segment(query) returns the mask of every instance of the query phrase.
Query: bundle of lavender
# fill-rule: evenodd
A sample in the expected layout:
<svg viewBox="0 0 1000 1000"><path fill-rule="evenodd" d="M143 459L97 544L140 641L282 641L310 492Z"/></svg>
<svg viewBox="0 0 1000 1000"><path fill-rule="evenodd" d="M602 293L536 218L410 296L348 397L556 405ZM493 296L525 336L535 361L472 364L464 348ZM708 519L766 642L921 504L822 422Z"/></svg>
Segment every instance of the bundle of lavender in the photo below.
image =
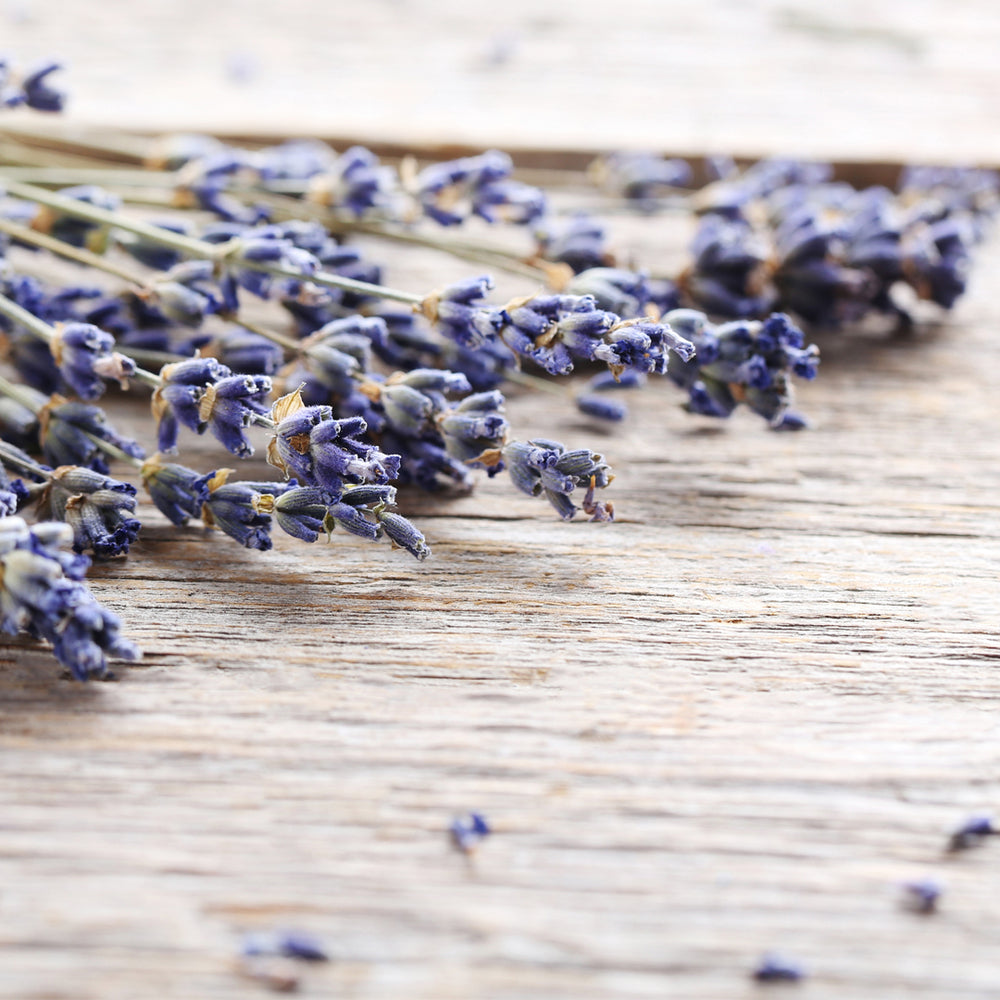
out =
<svg viewBox="0 0 1000 1000"><path fill-rule="evenodd" d="M626 417L619 391L660 375L681 389L689 412L727 418L742 403L776 429L800 429L806 422L792 407L792 378L814 378L819 355L795 323L850 323L873 311L907 317L900 286L949 309L962 292L971 249L996 203L997 178L983 172L910 172L898 193L835 184L819 166L769 161L742 171L716 162L717 180L699 191L688 191L684 165L647 155L603 159L594 172L613 194L649 213L666 204L700 214L690 265L676 276L658 276L613 266L603 226L582 215L559 217L542 191L514 179L511 158L497 150L419 169L408 159L394 169L360 146L341 153L309 139L251 151L192 136L94 141L66 167L33 162L33 144L21 140L0 142L0 316L8 375L0 377L0 463L9 550L0 556L2 628L45 637L77 678L105 670L104 654L133 656L112 615L81 597L84 553L100 560L124 556L140 530L134 487L111 476L115 466L133 465L156 507L176 526L196 518L250 548L268 550L274 527L308 543L340 529L373 541L384 538L421 560L430 552L423 534L395 509L398 487L469 489L474 471L506 475L517 490L547 499L561 518L613 519L613 505L600 497L613 475L600 453L512 430L505 414L504 385L511 382L552 391L554 382L581 368L592 376L569 397L586 415L612 422ZM350 242L354 233L440 249L523 280L524 295L494 302L492 278L478 273L436 289L397 289ZM196 469L174 461L184 430L213 436L236 459L255 454L255 428L262 428L274 481L241 480L232 468ZM109 382L148 387L158 451L150 456L96 405ZM54 64L18 79L0 60L0 106L58 110L63 98L46 83ZM525 229L524 252L438 234L473 217ZM44 281L47 254L75 261L84 267L80 284L56 288ZM51 554L65 530L79 558ZM252 319L261 300L283 319ZM40 524L30 530L21 516L33 511ZM120 167L131 156L143 169Z"/></svg>

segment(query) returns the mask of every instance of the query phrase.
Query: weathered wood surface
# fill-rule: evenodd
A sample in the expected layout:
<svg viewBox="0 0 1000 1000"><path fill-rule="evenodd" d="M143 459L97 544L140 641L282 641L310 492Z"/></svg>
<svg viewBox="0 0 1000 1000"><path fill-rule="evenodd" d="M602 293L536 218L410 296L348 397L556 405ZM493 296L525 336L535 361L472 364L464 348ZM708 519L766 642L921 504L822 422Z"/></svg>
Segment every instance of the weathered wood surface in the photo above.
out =
<svg viewBox="0 0 1000 1000"><path fill-rule="evenodd" d="M492 481L445 505L412 494L403 501L435 546L428 563L346 537L311 547L278 537L273 553L253 553L196 526L178 532L145 506L148 523L128 562L95 568L92 588L123 617L147 656L115 683L75 685L29 640L5 645L0 661L0 997L18 998L246 997L258 990L231 970L240 932L281 923L309 928L328 942L334 961L306 971L306 995L366 998L732 998L758 995L747 974L763 948L785 949L810 967L804 997L994 998L999 880L993 845L957 857L942 854L946 831L970 811L997 806L997 606L996 321L996 245L986 250L971 296L949 321L906 342L871 333L826 338L822 377L800 394L816 428L797 435L771 433L747 414L722 426L682 414L669 387L643 392L624 431L607 437L549 397L522 395L509 405L515 429L603 447L620 473L612 488L622 518L613 525L558 522L545 506ZM453 814L472 807L487 813L497 832L471 864L451 847L444 830ZM896 883L931 872L949 885L941 914L925 919L899 909ZM408 253L393 273L414 288L441 263ZM201 468L220 463L217 450L188 436L182 454ZM681 246L674 223L632 225L656 244ZM119 421L142 408L139 400L118 400Z"/></svg>
<svg viewBox="0 0 1000 1000"><path fill-rule="evenodd" d="M702 3L578 0L571 4L515 0L489 5L452 0L293 0L206 4L195 0L101 0L100 5L9 0L0 11L1 45L23 58L61 56L69 62L73 121L159 131L170 128L313 134L409 143L442 142L572 149L649 147L681 154L723 153L804 155L862 160L908 157L929 162L1000 162L997 122L997 54L1000 50L1000 7L985 0L891 0L821 4L808 0Z"/></svg>
<svg viewBox="0 0 1000 1000"><path fill-rule="evenodd" d="M321 935L335 960L304 972L303 994L373 1000L681 998L727 1000L761 995L747 974L764 948L797 955L812 973L796 994L817 1000L994 998L999 988L997 846L944 856L946 831L971 811L1000 807L996 402L998 246L985 249L969 297L945 323L904 341L871 332L824 338L823 373L799 395L816 427L800 435L773 435L748 414L722 425L684 415L668 386L636 396L630 423L609 436L548 397L512 394L514 429L603 448L616 468L617 524L559 523L545 506L493 481L445 505L411 494L403 502L435 547L428 563L346 537L313 548L279 537L273 553L252 553L198 527L175 531L145 503L146 527L128 562L95 568L91 588L123 617L147 656L112 684L76 685L31 641L0 646L0 996L7 1000L217 1000L266 994L232 971L242 931L291 924ZM277 21L249 2L222 32L199 15L168 31L165 11L188 6L145 2L142 22L114 3L92 5L7 5L4 47L42 56L72 37L76 122L290 129L380 138L578 147L622 145L926 159L995 159L996 10L981 4L871 5L817 12L810 5L614 6L618 21L594 27L509 4L458 42L417 3L308 6L311 55L282 63L307 8L290 3ZM654 267L685 243L676 223L614 221L625 245ZM479 808L498 831L471 863L451 848L444 830L454 813ZM941 914L924 919L899 909L896 883L926 873L947 882ZM258 58L259 73L212 104L189 95L241 51ZM397 252L392 276L413 289L439 285L446 262ZM465 73L512 24L518 39L507 62ZM233 461L187 436L183 458L206 469ZM180 81L171 95L121 86L135 79ZM141 400L115 400L119 421L141 412ZM387 60L358 55L376 31ZM805 32L810 16L844 29Z"/></svg>

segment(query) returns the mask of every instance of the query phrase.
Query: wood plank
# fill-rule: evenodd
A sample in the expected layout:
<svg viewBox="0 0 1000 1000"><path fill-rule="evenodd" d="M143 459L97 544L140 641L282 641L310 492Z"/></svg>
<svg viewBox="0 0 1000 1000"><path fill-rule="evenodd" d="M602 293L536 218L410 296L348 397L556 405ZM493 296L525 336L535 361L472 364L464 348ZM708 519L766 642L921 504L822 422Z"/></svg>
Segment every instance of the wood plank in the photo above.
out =
<svg viewBox="0 0 1000 1000"><path fill-rule="evenodd" d="M651 147L676 154L733 153L756 157L766 153L861 160L1000 163L1000 141L996 128L1000 15L994 3L939 0L843 3L827 9L799 0L683 5L626 0L611 7L592 0L541 8L531 0L510 0L494 10L453 0L386 0L357 4L285 0L280 15L264 0L208 5L192 0L146 0L138 7L120 0L103 1L99 18L86 4L62 4L57 9L11 0L3 27L5 47L20 59L65 58L72 122L159 131L177 129L350 137L354 140L574 149Z"/></svg>
<svg viewBox="0 0 1000 1000"><path fill-rule="evenodd" d="M992 243L956 316L903 342L869 330L825 338L823 375L800 393L814 430L774 435L748 414L721 425L682 413L669 386L637 395L628 425L609 436L549 397L514 392L509 411L515 428L603 448L619 474L611 489L622 518L615 524L560 523L545 506L491 481L447 503L412 494L403 503L435 547L428 563L347 537L310 547L279 537L271 554L252 553L196 526L177 532L144 503L145 528L128 561L95 568L91 585L147 651L142 666L122 669L118 683L75 685L27 639L0 650L0 990L2 998L246 997L253 989L231 967L241 931L280 924L306 927L326 940L334 961L305 971L305 994L375 998L730 998L759 995L747 974L766 947L796 954L811 970L807 997L984 998L995 995L997 878L993 847L946 857L945 832L968 812L996 805L1000 788L996 753L997 501L994 274L1000 249ZM620 240L649 262L670 261L685 241L679 222L617 219ZM896 883L931 872L948 883L941 914L925 919L899 909ZM482 809L497 831L471 862L450 847L445 827L456 812ZM398 284L419 289L445 272L434 256L396 251L389 271ZM183 459L206 470L221 460L211 443L185 437ZM116 420L139 427L140 399L112 399Z"/></svg>

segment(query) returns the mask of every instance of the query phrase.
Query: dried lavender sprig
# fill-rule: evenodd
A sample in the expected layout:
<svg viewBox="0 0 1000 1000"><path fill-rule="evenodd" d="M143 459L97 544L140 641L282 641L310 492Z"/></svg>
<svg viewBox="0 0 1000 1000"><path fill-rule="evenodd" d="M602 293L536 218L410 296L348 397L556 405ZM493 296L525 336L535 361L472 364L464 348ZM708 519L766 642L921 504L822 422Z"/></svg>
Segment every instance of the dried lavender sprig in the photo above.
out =
<svg viewBox="0 0 1000 1000"><path fill-rule="evenodd" d="M91 324L69 323L57 327L45 322L6 296L0 293L0 315L49 345L61 373L69 385L84 399L97 399L103 390L103 378L113 378L120 381L132 378L153 386L159 385L158 376L138 367L127 357L111 350L115 341L110 335Z"/></svg>
<svg viewBox="0 0 1000 1000"><path fill-rule="evenodd" d="M502 456L514 485L523 492L533 496L544 495L562 519L570 520L579 509L570 498L576 487L581 487L586 491L581 506L593 522L614 520L614 505L593 499L595 490L607 486L614 477L602 456L587 449L568 450L561 442L538 438L528 441L511 441L502 448Z"/></svg>
<svg viewBox="0 0 1000 1000"><path fill-rule="evenodd" d="M103 412L94 407L85 407L89 412L75 424L81 437L110 457L129 464L135 464L142 456L142 450L135 442L116 433L104 418ZM17 402L40 417L44 416L46 407L52 405L47 418L50 423L61 419L57 401L54 405L52 400L45 402L43 397L27 387L12 382L0 375L0 392ZM107 468L94 465L92 457L88 460L62 464L86 465L98 472L106 472Z"/></svg>
<svg viewBox="0 0 1000 1000"><path fill-rule="evenodd" d="M131 232L154 244L171 248L187 256L221 263L227 261L274 276L299 281L307 280L314 283L366 295L390 299L414 305L419 304L424 297L385 286L372 284L321 271L307 275L296 269L271 262L251 259L243 255L243 246L239 238L220 244L214 244L172 232L126 216L31 185L6 179L0 170L0 187L5 188L9 194L55 209L61 213L101 225Z"/></svg>
<svg viewBox="0 0 1000 1000"><path fill-rule="evenodd" d="M12 516L0 519L0 630L11 635L23 630L52 644L54 656L79 680L106 674L108 656L135 661L141 657L138 646L120 636L120 619L100 605L81 581L90 562L85 557L69 555L61 550L70 540L71 530L64 524L42 523L29 527L21 517Z"/></svg>
<svg viewBox="0 0 1000 1000"><path fill-rule="evenodd" d="M90 469L73 466L63 466L53 469L40 465L4 442L0 442L0 463L13 466L41 485L23 491L23 502L18 502L19 509L28 504L37 504L41 519L66 523L72 528L74 550L80 553L90 551L100 560L127 554L130 545L136 538L141 525L132 515L135 509L135 487L107 477Z"/></svg>
<svg viewBox="0 0 1000 1000"><path fill-rule="evenodd" d="M111 356L116 372L139 380L155 389L153 405L160 429L160 449L170 451L176 442L176 426L179 421L201 434L208 428L234 455L249 456L254 450L242 431L252 423L270 428L274 426L262 399L271 392L271 380L264 376L233 375L226 367L215 363L211 371L193 382L180 376L192 365L183 363L165 366L159 375L140 368L122 355L105 350L105 355L87 349L91 343L105 349L114 342L110 335L89 324L67 324L64 328L82 347L82 352L66 360L73 368L71 385L90 390L84 398L94 398L94 380L111 366L102 359ZM0 313L51 345L63 342L60 329L44 322L5 296L0 295Z"/></svg>

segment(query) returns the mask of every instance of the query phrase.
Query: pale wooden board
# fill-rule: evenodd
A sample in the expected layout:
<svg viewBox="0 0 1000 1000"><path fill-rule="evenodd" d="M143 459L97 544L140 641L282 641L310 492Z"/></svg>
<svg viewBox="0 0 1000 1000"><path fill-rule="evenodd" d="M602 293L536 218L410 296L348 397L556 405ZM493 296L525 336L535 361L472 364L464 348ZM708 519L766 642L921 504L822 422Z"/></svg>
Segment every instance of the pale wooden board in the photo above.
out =
<svg viewBox="0 0 1000 1000"><path fill-rule="evenodd" d="M458 0L283 0L280 6L261 0L206 4L195 0L6 0L0 8L0 46L19 59L63 58L73 123L156 130L174 129L312 134L407 143L443 142L575 149L648 147L678 153L782 154L859 160L911 158L931 162L1000 162L998 130L1000 8L987 0L891 0L826 4L811 0L731 0L699 4L649 0L475 3Z"/></svg>
<svg viewBox="0 0 1000 1000"><path fill-rule="evenodd" d="M875 332L825 337L822 377L799 394L816 427L805 434L773 434L747 413L723 425L683 414L669 385L636 396L629 424L609 435L550 398L513 392L509 412L515 430L602 448L616 467L617 524L559 523L546 506L494 481L445 504L413 494L402 501L435 547L428 563L346 537L313 548L279 537L271 554L249 552L196 526L177 532L144 504L147 526L128 561L95 568L91 584L147 651L145 661L110 684L75 685L28 640L5 646L0 670L0 998L242 998L264 992L231 969L242 930L279 924L306 927L326 940L334 961L305 971L304 995L361 998L733 998L761 996L747 974L765 947L798 955L813 975L795 994L811 998L984 998L997 994L997 845L946 858L945 833L969 812L1000 805L997 747L998 560L995 368L1000 361L993 280L1000 250L985 248L970 297L942 324L903 342ZM685 228L673 220L615 220L620 246L668 270L684 246ZM470 269L425 253L386 251L393 281L415 290ZM942 913L923 919L898 908L897 881L929 872L948 882ZM445 830L452 815L482 809L497 831L472 864L451 848ZM185 436L182 456L200 469L231 461L208 442ZM117 397L109 405L125 426L138 421L142 400Z"/></svg>

